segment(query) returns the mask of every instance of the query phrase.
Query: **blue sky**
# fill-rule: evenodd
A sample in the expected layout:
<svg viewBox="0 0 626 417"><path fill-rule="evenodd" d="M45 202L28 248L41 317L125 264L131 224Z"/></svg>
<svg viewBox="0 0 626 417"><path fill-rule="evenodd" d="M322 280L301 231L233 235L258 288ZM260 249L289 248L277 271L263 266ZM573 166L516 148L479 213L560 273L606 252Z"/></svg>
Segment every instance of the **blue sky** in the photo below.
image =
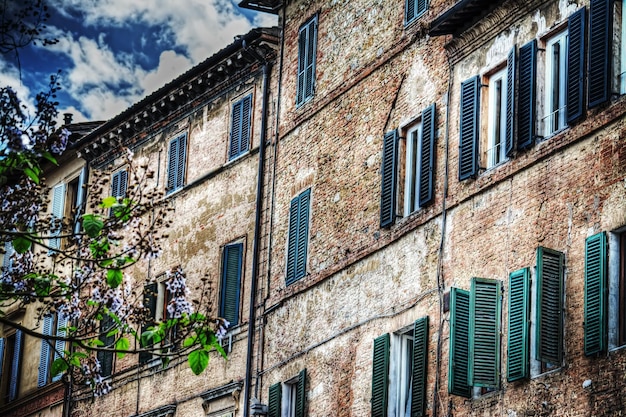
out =
<svg viewBox="0 0 626 417"><path fill-rule="evenodd" d="M22 99L31 102L36 93L45 89L50 75L62 69L61 90L58 97L60 113L69 112L74 113L74 122L109 119L232 42L235 36L246 33L253 27L276 25L276 17L239 8L234 0L48 0L51 18L47 23L47 35L60 40L55 46L32 46L20 51L21 77L13 61L0 61L0 85L10 85L17 89Z"/></svg>

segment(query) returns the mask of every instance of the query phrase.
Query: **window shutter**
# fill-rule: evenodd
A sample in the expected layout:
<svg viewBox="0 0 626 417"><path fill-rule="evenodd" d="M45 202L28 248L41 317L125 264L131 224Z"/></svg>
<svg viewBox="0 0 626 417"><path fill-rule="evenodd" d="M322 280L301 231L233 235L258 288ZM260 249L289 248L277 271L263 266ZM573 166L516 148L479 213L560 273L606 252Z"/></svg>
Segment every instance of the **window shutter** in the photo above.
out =
<svg viewBox="0 0 626 417"><path fill-rule="evenodd" d="M299 44L298 79L297 93L296 100L296 104L300 105L313 96L316 53L317 23L317 17L315 17L300 28L298 46Z"/></svg>
<svg viewBox="0 0 626 417"><path fill-rule="evenodd" d="M478 138L479 116L479 95L480 81L478 75L461 83L460 114L459 173L459 181L475 176L478 170Z"/></svg>
<svg viewBox="0 0 626 417"><path fill-rule="evenodd" d="M156 313L157 304L158 286L157 282L152 282L144 285L143 301L143 305L148 311L149 317L154 320ZM149 362L153 356L151 352L139 352L139 363L141 364ZM142 327L142 332L152 325L154 323L150 323Z"/></svg>
<svg viewBox="0 0 626 417"><path fill-rule="evenodd" d="M420 155L419 199L418 204L421 208L432 202L434 197L434 180L435 158L435 131L436 121L435 123L436 113L435 104L433 104L422 112L422 135Z"/></svg>
<svg viewBox="0 0 626 417"><path fill-rule="evenodd" d="M5 342L5 338L0 338L0 382L2 379L3 364L4 356Z"/></svg>
<svg viewBox="0 0 626 417"><path fill-rule="evenodd" d="M306 369L303 369L299 374L299 375L296 387L296 396L295 413L295 417L305 417L306 405Z"/></svg>
<svg viewBox="0 0 626 417"><path fill-rule="evenodd" d="M251 113L252 95L248 95L242 99L242 114L241 137L239 153L241 154L247 152L249 148L250 142L251 130Z"/></svg>
<svg viewBox="0 0 626 417"><path fill-rule="evenodd" d="M586 239L585 246L585 273L584 314L584 351L587 356L594 355L606 351L606 339L607 335L606 326L607 316L606 311L607 307L606 302L607 281L606 266L607 259L606 252L606 237L604 233L598 233Z"/></svg>
<svg viewBox="0 0 626 417"><path fill-rule="evenodd" d="M415 18L416 14L416 0L405 0L405 22L408 22L407 23L411 21Z"/></svg>
<svg viewBox="0 0 626 417"><path fill-rule="evenodd" d="M388 404L388 382L389 362L390 338L390 334L384 334L374 340L373 353L372 389L371 406L371 417L386 417Z"/></svg>
<svg viewBox="0 0 626 417"><path fill-rule="evenodd" d="M517 129L517 150L523 150L533 145L535 140L536 134L535 122L536 116L536 65L537 45L536 40L533 40L519 48L519 58L518 104L517 113L518 120Z"/></svg>
<svg viewBox="0 0 626 417"><path fill-rule="evenodd" d="M87 168L86 166L82 168L78 178L78 182L76 204L76 208L77 210L75 219L74 230L74 234L79 234L81 227L81 221L85 203L87 172Z"/></svg>
<svg viewBox="0 0 626 417"><path fill-rule="evenodd" d="M9 401L16 400L19 388L19 383L20 369L22 354L23 333L21 330L17 330L15 334L15 342L13 355L12 360L12 365L10 378L9 395Z"/></svg>
<svg viewBox="0 0 626 417"><path fill-rule="evenodd" d="M391 226L395 222L396 212L396 198L397 176L397 152L398 135L396 130L385 133L383 141L383 149L381 169L381 191L380 226L383 228Z"/></svg>
<svg viewBox="0 0 626 417"><path fill-rule="evenodd" d="M61 183L56 185L53 189L52 206L52 217L55 222L62 221L64 213L65 197L65 183ZM61 239L58 237L53 237L49 239L49 246L52 250L56 249L60 249L60 245ZM51 230L51 236L59 236L61 232L61 227L53 226Z"/></svg>
<svg viewBox="0 0 626 417"><path fill-rule="evenodd" d="M468 383L469 351L470 293L464 290L452 287L450 293L450 337L449 362L448 389L449 393L462 396L467 398L471 397L471 388Z"/></svg>
<svg viewBox="0 0 626 417"><path fill-rule="evenodd" d="M428 0L416 0L417 2L417 16L419 16L426 12L428 8Z"/></svg>
<svg viewBox="0 0 626 417"><path fill-rule="evenodd" d="M571 123L582 117L584 109L584 93L583 86L585 65L584 67L585 51L585 18L586 8L582 7L571 15L568 20L567 67L567 95L566 99L567 123Z"/></svg>
<svg viewBox="0 0 626 417"><path fill-rule="evenodd" d="M66 327L68 323L68 316L60 312L57 315L57 322L56 335L63 338L66 334L65 326ZM54 359L60 358L62 355L65 348L65 341L61 340L55 340L55 346ZM53 382L60 380L63 374L58 374L52 378Z"/></svg>
<svg viewBox="0 0 626 417"><path fill-rule="evenodd" d="M298 46L298 72L296 104L299 105L303 103L305 99L304 90L306 71L307 42L307 26L305 26L300 29L299 33Z"/></svg>
<svg viewBox="0 0 626 417"><path fill-rule="evenodd" d="M12 257L15 252L15 251L11 242L7 241L4 245L5 253L4 253L2 269L3 267L3 273L8 273L11 271L12 267Z"/></svg>
<svg viewBox="0 0 626 417"><path fill-rule="evenodd" d="M177 169L178 149L178 138L177 138L170 141L168 155L168 167L167 190L167 194L175 191Z"/></svg>
<svg viewBox="0 0 626 417"><path fill-rule="evenodd" d="M528 267L514 272L509 275L508 316L507 379L509 382L514 381L528 377L529 363L529 324L530 320L529 313L529 294L530 276Z"/></svg>
<svg viewBox="0 0 626 417"><path fill-rule="evenodd" d="M122 198L126 197L127 186L128 180L128 174L126 170L121 170L114 174L112 181L111 195L115 197L122 197Z"/></svg>
<svg viewBox="0 0 626 417"><path fill-rule="evenodd" d="M182 135L179 139L179 143L178 160L176 178L176 189L182 188L184 184L185 168L187 149L187 135Z"/></svg>
<svg viewBox="0 0 626 417"><path fill-rule="evenodd" d="M289 221L288 244L287 256L286 279L286 284L288 285L296 281L296 254L297 250L298 226L297 224L299 207L299 196L291 200Z"/></svg>
<svg viewBox="0 0 626 417"><path fill-rule="evenodd" d="M269 387L268 404L268 417L281 417L281 410L282 390L281 383L279 382L274 384Z"/></svg>
<svg viewBox="0 0 626 417"><path fill-rule="evenodd" d="M182 187L184 183L185 166L187 149L187 140L186 133L170 141L168 161L168 171L167 192L170 193Z"/></svg>
<svg viewBox="0 0 626 417"><path fill-rule="evenodd" d="M306 268L309 222L310 198L310 189L309 189L301 193L299 201L299 212L297 224L298 226L297 250L296 263L296 279L300 279L306 275Z"/></svg>
<svg viewBox="0 0 626 417"><path fill-rule="evenodd" d="M471 386L498 388L500 377L500 317L501 313L500 300L500 281L480 278L473 278L471 283L470 304L470 355L468 380Z"/></svg>
<svg viewBox="0 0 626 417"><path fill-rule="evenodd" d="M515 80L516 74L516 47L514 46L509 53L507 60L507 86L506 109L506 122L505 145L505 154L507 157L511 156L514 146L515 124L515 88L516 84Z"/></svg>
<svg viewBox="0 0 626 417"><path fill-rule="evenodd" d="M232 159L240 154L241 143L242 113L243 101L239 101L234 103L232 108L231 129L231 133L229 153L229 159Z"/></svg>
<svg viewBox="0 0 626 417"><path fill-rule="evenodd" d="M224 247L223 258L223 267L221 291L220 316L229 321L231 326L238 325L239 313L240 287L242 267L243 243L236 244L228 245Z"/></svg>
<svg viewBox="0 0 626 417"><path fill-rule="evenodd" d="M589 22L588 77L588 107L592 108L608 101L610 97L611 63L611 52L613 6L613 0L590 0Z"/></svg>
<svg viewBox="0 0 626 417"><path fill-rule="evenodd" d="M50 356L50 342L44 338L41 341L40 362L38 372L38 387L42 387L46 385L48 381L49 370ZM54 320L54 316L50 314L44 316L43 323L42 334L49 337L52 333L52 328Z"/></svg>
<svg viewBox="0 0 626 417"><path fill-rule="evenodd" d="M412 398L411 405L411 417L420 417L424 416L426 405L426 379L428 364L427 360L428 348L428 318L427 316L415 321L414 326L414 334L412 358L412 369L411 394Z"/></svg>
<svg viewBox="0 0 626 417"><path fill-rule="evenodd" d="M564 254L550 249L539 247L537 251L537 315L537 359L545 363L549 363L560 366L562 362L563 316L563 295L563 266Z"/></svg>
<svg viewBox="0 0 626 417"><path fill-rule="evenodd" d="M97 351L97 357L100 364L101 374L104 378L112 374L113 366L113 358L114 352L110 351ZM113 319L109 316L105 316L100 322L100 330L101 334L99 338L104 343L103 347L112 347L115 340L115 336L107 336L107 334L111 329L114 324Z"/></svg>

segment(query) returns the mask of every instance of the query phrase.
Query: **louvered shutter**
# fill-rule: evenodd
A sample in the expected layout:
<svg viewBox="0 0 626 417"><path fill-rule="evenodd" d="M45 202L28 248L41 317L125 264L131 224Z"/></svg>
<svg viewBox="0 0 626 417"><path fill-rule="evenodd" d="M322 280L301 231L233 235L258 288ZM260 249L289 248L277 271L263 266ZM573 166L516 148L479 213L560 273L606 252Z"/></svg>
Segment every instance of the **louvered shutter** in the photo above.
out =
<svg viewBox="0 0 626 417"><path fill-rule="evenodd" d="M306 265L308 241L309 220L310 200L310 188L301 194L299 199L298 228L296 267L295 271L296 273L295 279L300 279L306 275Z"/></svg>
<svg viewBox="0 0 626 417"><path fill-rule="evenodd" d="M417 16L419 16L423 14L427 11L428 7L428 0L416 0L417 4L417 8L416 6L417 12Z"/></svg>
<svg viewBox="0 0 626 417"><path fill-rule="evenodd" d="M128 174L126 170L121 170L113 175L112 182L111 195L115 197L119 197L124 198L126 197L127 186L128 180Z"/></svg>
<svg viewBox="0 0 626 417"><path fill-rule="evenodd" d="M300 29L299 33L298 44L298 66L297 89L296 104L299 105L303 103L305 98L304 91L306 72L307 41L307 27L305 26Z"/></svg>
<svg viewBox="0 0 626 417"><path fill-rule="evenodd" d="M388 382L389 362L390 334L384 334L374 340L373 353L372 389L371 406L371 417L386 417L388 404Z"/></svg>
<svg viewBox="0 0 626 417"><path fill-rule="evenodd" d="M157 303L158 289L158 285L155 281L144 285L143 300L143 305L148 311L148 315L152 321L156 316ZM149 362L153 356L151 352L139 352L139 363L143 364ZM142 332L155 323L149 321L146 325L142 327ZM141 346L144 347L149 347L147 346Z"/></svg>
<svg viewBox="0 0 626 417"><path fill-rule="evenodd" d="M221 291L220 316L229 321L231 326L238 325L239 313L240 285L241 279L243 244L238 243L225 246L223 254L223 267Z"/></svg>
<svg viewBox="0 0 626 417"><path fill-rule="evenodd" d="M169 193L181 188L184 184L185 167L187 150L187 139L186 134L184 134L170 141L168 160L168 171L167 192Z"/></svg>
<svg viewBox="0 0 626 417"><path fill-rule="evenodd" d="M416 16L417 13L416 8L416 0L405 0L405 22L408 23L412 21Z"/></svg>
<svg viewBox="0 0 626 417"><path fill-rule="evenodd" d="M315 71L317 32L317 18L316 16L300 28L299 37L298 83L296 100L296 104L300 105L313 96Z"/></svg>
<svg viewBox="0 0 626 417"><path fill-rule="evenodd" d="M288 285L296 281L296 261L297 249L298 227L297 220L298 222L299 202L299 196L291 200L290 208L287 255L286 278L286 284Z"/></svg>
<svg viewBox="0 0 626 417"><path fill-rule="evenodd" d="M586 239L585 246L585 281L584 304L584 349L586 356L595 355L605 351L607 334L606 328L607 316L607 302L606 297L607 285L606 262L607 264L606 247L606 235L603 233L598 233Z"/></svg>
<svg viewBox="0 0 626 417"><path fill-rule="evenodd" d="M529 313L529 293L530 277L528 267L514 272L509 275L508 312L508 334L507 357L507 379L509 382L523 379L528 377L529 363L529 324L530 320Z"/></svg>
<svg viewBox="0 0 626 417"><path fill-rule="evenodd" d="M305 368L299 373L298 380L296 386L296 396L295 413L295 417L305 417L306 405L306 377L307 373Z"/></svg>
<svg viewBox="0 0 626 417"><path fill-rule="evenodd" d="M610 97L610 93L612 49L613 5L614 0L591 0L589 14L588 82L588 107L592 108L608 101Z"/></svg>
<svg viewBox="0 0 626 417"><path fill-rule="evenodd" d="M281 417L282 387L280 382L275 384L274 384L269 387L268 404L268 417Z"/></svg>
<svg viewBox="0 0 626 417"><path fill-rule="evenodd" d="M239 101L234 103L232 108L231 131L231 136L229 152L229 159L232 159L239 155L241 144L242 113L243 101Z"/></svg>
<svg viewBox="0 0 626 417"><path fill-rule="evenodd" d="M251 129L251 113L252 95L248 95L242 99L242 113L241 136L239 153L242 154L248 151L250 143Z"/></svg>
<svg viewBox="0 0 626 417"><path fill-rule="evenodd" d="M550 249L539 247L537 251L537 324L537 360L559 366L562 362L563 316L563 264L564 254Z"/></svg>
<svg viewBox="0 0 626 417"><path fill-rule="evenodd" d="M460 114L459 161L459 180L461 181L476 175L478 170L478 139L479 117L479 97L480 81L478 75L461 83Z"/></svg>
<svg viewBox="0 0 626 417"><path fill-rule="evenodd" d="M500 281L480 278L473 278L471 283L470 306L470 353L468 382L473 386L495 388L499 388L500 372Z"/></svg>
<svg viewBox="0 0 626 417"><path fill-rule="evenodd" d="M422 135L420 155L419 188L419 199L418 203L419 207L424 207L433 201L434 195L434 180L435 158L435 131L436 121L435 123L436 113L435 104L433 104L422 112Z"/></svg>
<svg viewBox="0 0 626 417"><path fill-rule="evenodd" d="M536 65L537 45L536 40L533 40L519 48L519 70L517 114L517 150L523 150L533 145L535 140L536 134Z"/></svg>
<svg viewBox="0 0 626 417"><path fill-rule="evenodd" d="M86 166L82 168L78 178L77 194L76 199L76 214L74 228L74 233L79 235L81 228L81 220L84 210L86 192L87 170Z"/></svg>
<svg viewBox="0 0 626 417"><path fill-rule="evenodd" d="M19 389L22 353L23 336L23 332L21 330L17 330L15 334L15 341L12 362L9 391L9 401L16 400Z"/></svg>
<svg viewBox="0 0 626 417"><path fill-rule="evenodd" d="M515 110L516 64L516 47L514 46L509 53L507 60L507 84L506 89L507 93L506 100L506 113L505 148L505 156L510 157L514 148L515 126Z"/></svg>
<svg viewBox="0 0 626 417"><path fill-rule="evenodd" d="M64 314L59 312L57 315L57 320L56 335L63 338L66 334L66 329L65 329L68 324L68 316ZM54 360L60 358L65 348L65 341L61 340L56 340L54 344L55 348L54 356ZM61 372L52 378L53 382L57 381L61 379L62 375Z"/></svg>
<svg viewBox="0 0 626 417"><path fill-rule="evenodd" d="M44 337L41 341L40 362L38 372L38 387L42 387L46 385L48 381L50 358L50 349L51 351L50 341L45 338ZM54 321L54 317L51 313L43 317L42 335L47 336L52 335L52 328Z"/></svg>
<svg viewBox="0 0 626 417"><path fill-rule="evenodd" d="M7 339L3 338L0 338L0 381L2 380L3 364L4 358L5 340Z"/></svg>
<svg viewBox="0 0 626 417"><path fill-rule="evenodd" d="M449 362L448 389L449 393L462 396L467 398L471 397L471 388L468 383L469 353L469 335L470 313L470 296L469 292L464 290L452 287L450 293L450 337Z"/></svg>
<svg viewBox="0 0 626 417"><path fill-rule="evenodd" d="M178 138L177 138L170 141L168 155L168 163L167 192L169 193L175 191L176 181L177 168L178 150Z"/></svg>
<svg viewBox="0 0 626 417"><path fill-rule="evenodd" d="M7 241L4 245L5 253L4 253L2 269L3 267L3 273L7 273L11 271L12 265L12 257L15 252L15 251L11 242Z"/></svg>
<svg viewBox="0 0 626 417"><path fill-rule="evenodd" d="M567 67L567 78L566 82L567 88L566 106L567 116L567 123L571 123L582 117L584 109L584 92L583 85L585 74L585 68L584 64L585 54L585 18L586 10L584 6L578 10L569 17L568 22Z"/></svg>
<svg viewBox="0 0 626 417"><path fill-rule="evenodd" d="M52 218L55 223L59 223L63 218L65 206L65 191L66 187L64 183L60 183L53 187L52 208ZM49 239L49 246L52 250L60 248L61 240L59 237L53 237ZM51 236L59 236L61 233L61 229L60 224L54 224L51 230Z"/></svg>
<svg viewBox="0 0 626 417"><path fill-rule="evenodd" d="M99 339L104 343L103 347L112 347L115 340L115 335L109 336L106 334L111 330L114 323L113 319L109 316L105 316L100 322L100 334ZM104 377L110 376L112 374L113 366L113 358L114 352L110 351L97 351L97 357L100 364L100 374Z"/></svg>
<svg viewBox="0 0 626 417"><path fill-rule="evenodd" d="M380 220L380 226L384 228L390 226L395 222L396 212L396 198L397 176L397 161L398 157L397 152L398 135L396 130L385 133L383 141L383 148L381 170L381 187Z"/></svg>
<svg viewBox="0 0 626 417"><path fill-rule="evenodd" d="M414 325L412 361L411 402L411 417L420 417L424 416L426 405L426 380L428 364L427 360L428 348L428 316L415 321Z"/></svg>
<svg viewBox="0 0 626 417"><path fill-rule="evenodd" d="M185 167L187 154L187 135L183 135L179 137L179 146L177 166L176 181L176 189L182 188L184 184L185 171Z"/></svg>

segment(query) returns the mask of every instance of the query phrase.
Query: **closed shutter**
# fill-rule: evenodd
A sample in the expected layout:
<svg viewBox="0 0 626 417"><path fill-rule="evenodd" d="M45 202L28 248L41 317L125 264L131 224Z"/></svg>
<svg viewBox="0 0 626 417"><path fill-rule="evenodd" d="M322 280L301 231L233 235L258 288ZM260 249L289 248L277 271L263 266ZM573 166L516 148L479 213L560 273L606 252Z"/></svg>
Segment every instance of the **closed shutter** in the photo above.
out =
<svg viewBox="0 0 626 417"><path fill-rule="evenodd" d="M107 333L112 330L114 323L113 319L109 316L105 316L100 322L100 334L99 338L103 343L103 347L107 348L112 348L115 340L115 335L108 336ZM113 366L113 358L114 352L110 351L97 351L97 357L100 364L100 374L104 377L110 376L112 374Z"/></svg>
<svg viewBox="0 0 626 417"><path fill-rule="evenodd" d="M223 268L221 290L220 316L230 322L231 327L238 324L239 314L240 289L242 266L243 244L238 243L225 246L223 254Z"/></svg>
<svg viewBox="0 0 626 417"><path fill-rule="evenodd" d="M452 287L450 293L450 337L449 362L448 389L449 393L462 396L467 398L471 397L471 388L468 383L469 353L469 335L470 313L470 296L469 292L464 290Z"/></svg>
<svg viewBox="0 0 626 417"><path fill-rule="evenodd" d="M507 357L507 379L509 382L523 379L528 377L529 363L529 327L530 317L529 312L530 302L529 292L530 278L529 269L525 268L514 272L509 275L508 314L508 334Z"/></svg>
<svg viewBox="0 0 626 417"><path fill-rule="evenodd" d="M119 197L123 198L126 197L127 186L128 180L128 174L126 170L121 170L114 174L112 180L111 195L114 197Z"/></svg>
<svg viewBox="0 0 626 417"><path fill-rule="evenodd" d="M390 334L384 334L374 340L373 353L372 389L371 406L371 417L387 417L388 395L388 382L389 362L390 338Z"/></svg>
<svg viewBox="0 0 626 417"><path fill-rule="evenodd" d="M51 236L59 236L61 232L60 222L63 220L65 201L65 191L66 187L64 183L60 183L53 187L52 206L52 217L54 222L59 224L52 225ZM60 249L61 241L60 237L52 237L49 241L49 247L53 250Z"/></svg>
<svg viewBox="0 0 626 417"><path fill-rule="evenodd" d="M176 189L182 188L184 184L185 170L186 161L187 153L187 137L188 136L184 135L179 137L179 149L177 170L176 179Z"/></svg>
<svg viewBox="0 0 626 417"><path fill-rule="evenodd" d="M232 108L231 131L231 136L229 152L229 159L233 159L247 151L249 146L250 126L250 122L251 94L233 104Z"/></svg>
<svg viewBox="0 0 626 417"><path fill-rule="evenodd" d="M595 355L605 351L607 334L606 328L607 316L607 302L606 297L607 285L606 262L607 264L606 247L606 237L604 233L598 233L586 239L585 246L585 281L584 304L584 350L586 355Z"/></svg>
<svg viewBox="0 0 626 417"><path fill-rule="evenodd" d="M50 358L50 341L45 338L44 337L41 341L40 362L38 372L38 387L42 387L46 385L48 381ZM54 322L54 317L51 313L43 317L42 335L47 336L52 335L52 329Z"/></svg>
<svg viewBox="0 0 626 417"><path fill-rule="evenodd" d="M281 409L282 391L282 387L280 382L275 384L274 384L269 387L268 404L268 417L281 417Z"/></svg>
<svg viewBox="0 0 626 417"><path fill-rule="evenodd" d="M16 400L19 389L20 375L20 371L22 356L23 333L21 330L17 330L15 334L15 341L12 362L9 391L9 401Z"/></svg>
<svg viewBox="0 0 626 417"><path fill-rule="evenodd" d="M537 304L538 308L537 315L537 360L559 366L562 362L563 318L563 266L564 254L550 249L539 247L537 251Z"/></svg>
<svg viewBox="0 0 626 417"><path fill-rule="evenodd" d="M390 226L395 222L396 212L396 198L397 176L397 161L398 157L397 152L398 135L396 130L385 133L383 141L383 148L381 170L381 186L380 219L380 226L384 228Z"/></svg>
<svg viewBox="0 0 626 417"><path fill-rule="evenodd" d="M292 199L290 206L288 240L287 257L286 276L286 284L288 285L296 281L296 261L297 245L298 229L297 225L299 208L299 197Z"/></svg>
<svg viewBox="0 0 626 417"><path fill-rule="evenodd" d="M313 96L316 54L317 28L317 17L315 17L301 27L299 33L299 43L298 82L298 88L296 100L296 104L300 105Z"/></svg>
<svg viewBox="0 0 626 417"><path fill-rule="evenodd" d="M585 18L586 10L584 6L578 10L569 17L568 21L567 68L567 97L566 99L567 123L571 123L582 117L584 110L584 92L583 85L585 73L584 61L585 57Z"/></svg>
<svg viewBox="0 0 626 417"><path fill-rule="evenodd" d="M588 80L588 107L592 108L608 101L610 97L612 36L613 0L591 0L590 4L589 19Z"/></svg>
<svg viewBox="0 0 626 417"><path fill-rule="evenodd" d="M420 417L424 416L426 405L426 381L428 362L427 363L428 345L428 316L415 321L414 326L414 334L412 360L412 370L411 393L412 398L411 405L411 417Z"/></svg>
<svg viewBox="0 0 626 417"><path fill-rule="evenodd" d="M461 85L460 112L459 175L459 180L461 181L476 175L478 170L478 138L479 116L479 95L480 81L478 75L468 80L464 81Z"/></svg>
<svg viewBox="0 0 626 417"><path fill-rule="evenodd" d="M65 337L66 333L66 329L68 322L68 316L60 312L57 315L57 320L56 335L60 337ZM62 357L65 346L65 341L61 340L56 340L54 344L55 348L54 356L54 360ZM53 382L57 381L61 379L62 375L61 372L52 378Z"/></svg>
<svg viewBox="0 0 626 417"><path fill-rule="evenodd" d="M519 70L517 114L517 150L523 150L533 145L536 137L536 67L537 45L535 39L519 48Z"/></svg>
<svg viewBox="0 0 626 417"><path fill-rule="evenodd" d="M516 47L513 47L508 56L507 61L507 78L506 115L505 145L505 156L510 157L514 148L515 128L515 98L516 76Z"/></svg>
<svg viewBox="0 0 626 417"><path fill-rule="evenodd" d="M473 278L471 283L470 306L470 345L469 373L468 380L472 386L495 388L499 388L500 372L500 316L501 312L500 301L500 281L480 278Z"/></svg>
<svg viewBox="0 0 626 417"><path fill-rule="evenodd" d="M426 12L428 8L428 0L405 0L405 22L408 23L420 16Z"/></svg>
<svg viewBox="0 0 626 417"><path fill-rule="evenodd" d="M247 152L249 148L251 132L251 113L252 95L248 95L242 99L242 116L240 148L239 149L240 154Z"/></svg>
<svg viewBox="0 0 626 417"><path fill-rule="evenodd" d="M187 139L186 134L184 134L170 141L168 156L168 169L167 192L169 193L181 188L184 184L185 169L187 148Z"/></svg>
<svg viewBox="0 0 626 417"><path fill-rule="evenodd" d="M419 190L419 199L418 203L419 207L423 207L432 202L434 197L434 180L435 158L435 128L436 124L435 120L436 114L435 104L433 104L422 112L422 135L420 155Z"/></svg>
<svg viewBox="0 0 626 417"><path fill-rule="evenodd" d="M305 368L299 373L298 380L296 386L296 396L295 413L295 417L305 417L306 405L306 377L307 373Z"/></svg>
<svg viewBox="0 0 626 417"><path fill-rule="evenodd" d="M145 285L143 295L143 305L145 309L147 309L148 316L151 320L147 322L147 324L142 327L142 332L154 324L153 320L155 319L157 306L158 286L157 282L152 282ZM153 356L151 352L139 352L139 363L141 364L146 363L151 360ZM141 346L144 347L151 347L149 346Z"/></svg>
<svg viewBox="0 0 626 417"><path fill-rule="evenodd" d="M288 285L300 279L306 275L306 267L308 240L309 219L310 205L310 189L308 189L292 200L290 207L290 213L288 241L286 283Z"/></svg>

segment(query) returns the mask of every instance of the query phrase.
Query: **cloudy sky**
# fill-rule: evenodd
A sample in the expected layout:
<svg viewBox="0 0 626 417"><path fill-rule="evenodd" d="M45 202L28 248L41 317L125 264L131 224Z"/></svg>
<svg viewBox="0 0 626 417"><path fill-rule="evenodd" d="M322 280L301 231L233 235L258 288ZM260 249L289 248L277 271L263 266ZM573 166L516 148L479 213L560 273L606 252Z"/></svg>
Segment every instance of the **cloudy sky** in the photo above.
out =
<svg viewBox="0 0 626 417"><path fill-rule="evenodd" d="M107 120L232 42L235 35L244 34L254 27L276 25L276 16L241 9L237 6L238 0L47 0L51 16L47 24L48 35L59 40L56 45L44 47L38 46L30 47L20 52L21 78L15 62L0 60L0 85L10 85L17 89L22 98L31 101L37 92L45 90L50 75L62 70L62 90L58 97L60 113L73 112L75 122L91 120Z"/></svg>

